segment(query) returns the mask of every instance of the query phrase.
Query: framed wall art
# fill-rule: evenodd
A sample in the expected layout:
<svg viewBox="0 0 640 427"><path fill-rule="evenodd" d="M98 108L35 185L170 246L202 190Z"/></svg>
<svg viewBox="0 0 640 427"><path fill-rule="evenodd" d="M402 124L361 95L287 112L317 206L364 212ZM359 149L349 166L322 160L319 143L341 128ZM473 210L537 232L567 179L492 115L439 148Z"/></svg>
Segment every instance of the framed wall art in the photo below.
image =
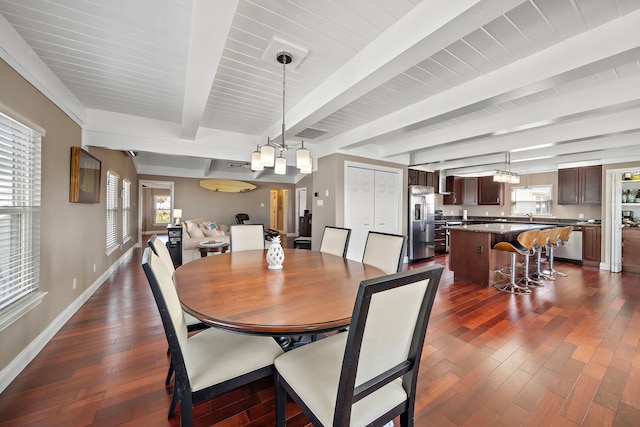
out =
<svg viewBox="0 0 640 427"><path fill-rule="evenodd" d="M101 161L96 158L80 147L71 147L70 195L70 202L79 203L100 203Z"/></svg>

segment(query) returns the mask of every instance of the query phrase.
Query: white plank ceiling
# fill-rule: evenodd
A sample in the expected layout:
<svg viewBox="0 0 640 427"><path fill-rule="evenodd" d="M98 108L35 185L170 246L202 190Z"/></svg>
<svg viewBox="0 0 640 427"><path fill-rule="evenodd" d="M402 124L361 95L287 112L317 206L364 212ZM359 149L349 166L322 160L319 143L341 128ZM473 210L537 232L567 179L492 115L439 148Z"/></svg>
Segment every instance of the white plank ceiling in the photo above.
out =
<svg viewBox="0 0 640 427"><path fill-rule="evenodd" d="M294 147L303 139L315 158L341 152L461 175L485 175L504 168L505 152L511 151L511 170L526 174L575 165L640 160L640 0L472 0L449 2L431 0L0 0L0 35L0 55L82 125L85 144L140 152L134 160L139 173L200 177L231 177L259 180L296 180L302 176L291 166L285 179L269 171L252 173L245 163L257 145L281 136L283 101L283 71L274 54L282 49L291 52L295 61L286 68L285 116L287 144ZM292 149L283 154L292 162Z"/></svg>

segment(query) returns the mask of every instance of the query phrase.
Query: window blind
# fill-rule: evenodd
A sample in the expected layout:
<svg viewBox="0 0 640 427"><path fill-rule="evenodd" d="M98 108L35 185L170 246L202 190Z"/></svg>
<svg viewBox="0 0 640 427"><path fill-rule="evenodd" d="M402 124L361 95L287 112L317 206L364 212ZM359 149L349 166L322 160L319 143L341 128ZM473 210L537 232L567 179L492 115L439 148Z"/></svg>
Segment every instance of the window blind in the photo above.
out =
<svg viewBox="0 0 640 427"><path fill-rule="evenodd" d="M107 221L106 228L106 251L107 255L110 254L116 250L118 244L117 237L117 222L118 200L118 196L117 198L119 176L111 171L107 171L106 210Z"/></svg>
<svg viewBox="0 0 640 427"><path fill-rule="evenodd" d="M39 279L41 178L41 135L33 130L0 113L0 310L39 289Z"/></svg>
<svg viewBox="0 0 640 427"><path fill-rule="evenodd" d="M123 242L127 241L131 238L130 231L130 192L131 182L125 179L123 180L122 203L122 216L123 214L122 229L123 227L122 234Z"/></svg>

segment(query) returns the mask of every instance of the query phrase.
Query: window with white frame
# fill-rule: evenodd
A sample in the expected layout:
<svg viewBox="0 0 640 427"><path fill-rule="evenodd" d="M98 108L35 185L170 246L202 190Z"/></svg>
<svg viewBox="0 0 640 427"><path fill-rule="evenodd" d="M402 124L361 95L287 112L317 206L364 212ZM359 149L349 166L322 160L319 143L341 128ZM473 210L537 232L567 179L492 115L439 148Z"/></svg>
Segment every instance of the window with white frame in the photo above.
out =
<svg viewBox="0 0 640 427"><path fill-rule="evenodd" d="M0 311L2 311L2 327L6 327L5 314L21 302L40 300L44 294L39 292L40 258L41 157L41 134L15 121L0 113Z"/></svg>
<svg viewBox="0 0 640 427"><path fill-rule="evenodd" d="M170 210L171 206L171 197L168 195L154 195L154 225L165 225L170 223L171 219L171 214Z"/></svg>
<svg viewBox="0 0 640 427"><path fill-rule="evenodd" d="M533 185L535 186L513 187L511 188L512 213L516 214L551 215L551 210L553 189L552 185Z"/></svg>
<svg viewBox="0 0 640 427"><path fill-rule="evenodd" d="M118 202L118 186L119 176L111 171L107 171L107 178L106 203L106 212L107 216L106 227L106 251L107 255L113 253L117 248L118 244L117 237L117 224Z"/></svg>
<svg viewBox="0 0 640 427"><path fill-rule="evenodd" d="M130 194L131 182L126 179L123 180L122 201L122 233L123 243L131 239L130 226Z"/></svg>

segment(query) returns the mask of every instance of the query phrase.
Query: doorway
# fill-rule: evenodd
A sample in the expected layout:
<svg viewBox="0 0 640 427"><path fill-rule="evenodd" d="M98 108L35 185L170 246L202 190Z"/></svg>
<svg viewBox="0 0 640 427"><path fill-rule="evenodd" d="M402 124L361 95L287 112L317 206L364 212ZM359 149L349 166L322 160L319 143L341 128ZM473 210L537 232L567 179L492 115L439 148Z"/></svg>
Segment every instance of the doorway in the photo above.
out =
<svg viewBox="0 0 640 427"><path fill-rule="evenodd" d="M287 223L288 225L288 216L286 207L288 203L288 191L285 189L270 189L270 211L269 228L277 230L283 235L286 235L288 230Z"/></svg>
<svg viewBox="0 0 640 427"><path fill-rule="evenodd" d="M299 222L300 224L299 218L302 217L307 209L307 187L296 188L296 206L294 223L295 233L296 235L300 235Z"/></svg>
<svg viewBox="0 0 640 427"><path fill-rule="evenodd" d="M174 207L174 181L140 180L139 184L138 219L139 217L138 230L138 241L144 242L143 236L151 234L167 234L166 226L174 221L172 214ZM165 198L166 206L158 206L160 199ZM168 211L163 214L157 211L159 207L162 211L165 207Z"/></svg>

